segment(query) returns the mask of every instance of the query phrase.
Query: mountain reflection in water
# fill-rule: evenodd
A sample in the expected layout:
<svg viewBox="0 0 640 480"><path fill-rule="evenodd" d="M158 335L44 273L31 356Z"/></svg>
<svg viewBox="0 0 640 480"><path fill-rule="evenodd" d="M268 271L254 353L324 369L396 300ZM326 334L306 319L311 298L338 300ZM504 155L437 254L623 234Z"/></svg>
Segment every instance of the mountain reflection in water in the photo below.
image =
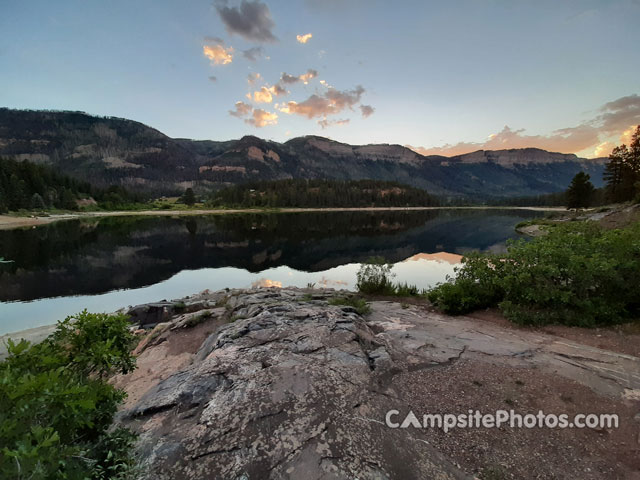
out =
<svg viewBox="0 0 640 480"><path fill-rule="evenodd" d="M537 213L520 210L431 210L427 211L344 212L221 215L190 217L119 217L59 222L33 229L0 231L0 255L14 262L0 265L0 302L0 333L53 322L65 315L85 308L98 311L111 311L126 305L179 297L208 288L304 285L308 283L335 288L353 288L359 264L372 256L382 256L395 265L396 280L429 287L453 273L453 266L466 251L503 251L508 238L515 238L514 225L525 219L535 217Z"/></svg>

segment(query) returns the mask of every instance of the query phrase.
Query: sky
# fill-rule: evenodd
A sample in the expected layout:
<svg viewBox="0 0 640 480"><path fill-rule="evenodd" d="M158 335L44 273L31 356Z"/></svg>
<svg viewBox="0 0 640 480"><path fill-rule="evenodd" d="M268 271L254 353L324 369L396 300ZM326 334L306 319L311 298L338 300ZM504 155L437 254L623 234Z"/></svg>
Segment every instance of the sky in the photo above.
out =
<svg viewBox="0 0 640 480"><path fill-rule="evenodd" d="M608 155L615 145L628 142L632 127L640 123L640 0L456 0L446 1L310 0L109 0L0 0L0 107L71 110L138 120L172 137L225 140L251 135L282 142L301 135L320 135L351 144L391 143L408 146L421 153L452 155L482 149L535 147L590 157Z"/></svg>

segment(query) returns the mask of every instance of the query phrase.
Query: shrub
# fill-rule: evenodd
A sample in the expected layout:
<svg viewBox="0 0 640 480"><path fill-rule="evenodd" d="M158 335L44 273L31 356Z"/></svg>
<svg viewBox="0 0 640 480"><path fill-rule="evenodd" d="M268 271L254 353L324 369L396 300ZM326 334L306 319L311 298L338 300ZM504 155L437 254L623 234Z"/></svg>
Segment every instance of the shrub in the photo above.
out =
<svg viewBox="0 0 640 480"><path fill-rule="evenodd" d="M605 231L593 223L580 222L554 227L548 235L527 242L523 240L510 243L507 253L503 255L471 254L457 271L457 277L432 289L427 296L435 305L452 314L461 314L480 308L498 305L506 317L517 323L534 324L560 323L571 325L590 326L620 323L636 317L640 312L640 248L640 223L620 230Z"/></svg>
<svg viewBox="0 0 640 480"><path fill-rule="evenodd" d="M130 353L133 340L125 317L120 315L90 314L85 311L60 323L54 334L40 344L33 345L23 340L19 343L8 341L8 358L0 363L0 478L33 479L68 478L98 478L125 479L132 470L132 456L133 434L123 429L108 431L119 403L124 399L125 393L106 382L105 377L117 373L126 373L134 369L134 361Z"/></svg>
<svg viewBox="0 0 640 480"><path fill-rule="evenodd" d="M356 287L359 292L370 294L377 294L392 295L395 290L391 278L395 275L391 273L392 264L388 264L383 257L370 257L366 262L362 264L357 274L357 280Z"/></svg>

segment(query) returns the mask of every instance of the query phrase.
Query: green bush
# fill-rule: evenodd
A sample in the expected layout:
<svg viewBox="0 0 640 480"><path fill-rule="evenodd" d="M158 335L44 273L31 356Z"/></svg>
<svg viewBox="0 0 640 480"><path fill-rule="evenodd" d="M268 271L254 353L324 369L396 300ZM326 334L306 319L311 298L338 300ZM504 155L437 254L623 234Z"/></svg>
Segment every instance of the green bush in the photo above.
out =
<svg viewBox="0 0 640 480"><path fill-rule="evenodd" d="M605 325L624 322L637 317L640 311L640 223L623 229L606 231L593 223L581 222L553 227L548 235L529 241L511 242L505 255L470 254L458 270L456 278L437 286L428 293L428 297L434 304L448 313L461 314L477 309L498 305L506 317L517 323L541 325L551 323L585 326Z"/></svg>
<svg viewBox="0 0 640 480"><path fill-rule="evenodd" d="M104 378L116 373L126 373L134 369L134 360L130 353L134 338L130 332L127 320L123 315L90 314L85 311L59 323L55 333L43 342L35 345L23 340L19 343L8 341L8 358L0 363L0 478L25 479L76 479L97 478L122 479L129 478L133 463L132 454L133 434L123 429L109 430L119 403L124 399L125 393L109 384Z"/></svg>
<svg viewBox="0 0 640 480"><path fill-rule="evenodd" d="M395 291L391 278L395 275L391 273L392 264L388 264L383 257L370 257L366 262L362 264L357 274L357 280L356 287L359 292L370 294L393 295Z"/></svg>

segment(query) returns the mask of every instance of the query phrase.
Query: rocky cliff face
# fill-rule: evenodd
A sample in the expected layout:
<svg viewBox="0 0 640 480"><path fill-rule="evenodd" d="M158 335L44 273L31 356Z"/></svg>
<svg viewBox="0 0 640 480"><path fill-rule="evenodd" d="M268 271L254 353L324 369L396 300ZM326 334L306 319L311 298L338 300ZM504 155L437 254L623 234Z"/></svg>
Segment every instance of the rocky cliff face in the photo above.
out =
<svg viewBox="0 0 640 480"><path fill-rule="evenodd" d="M252 180L270 180L292 178L324 178L393 180L426 189L431 193L440 195L471 196L477 198L535 195L563 191L577 172L586 171L596 186L601 186L604 159L591 160L535 149L480 151L454 157L424 156L400 145L374 145L354 146L315 136L298 137L282 144L250 136L223 142L173 139L156 130L134 121L110 117L94 117L78 112L46 112L0 109L0 156L50 164L67 174L100 185L118 184L163 193L182 193L187 186L204 190Z"/></svg>
<svg viewBox="0 0 640 480"><path fill-rule="evenodd" d="M452 157L448 160L452 162L459 162L464 164L491 163L506 167L513 167L516 165L542 165L564 163L574 163L585 162L574 154L566 154L551 152L535 148L525 148L523 149L514 149L491 151L482 150L462 155ZM591 161L595 163L601 163L597 159Z"/></svg>
<svg viewBox="0 0 640 480"><path fill-rule="evenodd" d="M151 328L136 350L139 368L130 375L113 380L130 394L118 420L140 432L138 447L146 479L425 479L472 478L467 474L504 475L498 478L556 478L567 472L580 472L581 478L622 478L639 466L632 416L640 405L640 359L585 346L533 332L511 330L465 318L450 318L416 307L386 302L372 302L372 312L362 317L352 307L336 305L330 300L352 295L330 290L261 289L208 292L181 300L133 308L134 320ZM505 397L511 406L525 412L539 409L619 412L626 427L608 432L601 443L593 431L525 429L464 429L445 434L438 429L388 428L384 415L390 408L405 413L466 413L470 408L489 412L505 407ZM572 399L564 404L559 398L564 395Z"/></svg>

